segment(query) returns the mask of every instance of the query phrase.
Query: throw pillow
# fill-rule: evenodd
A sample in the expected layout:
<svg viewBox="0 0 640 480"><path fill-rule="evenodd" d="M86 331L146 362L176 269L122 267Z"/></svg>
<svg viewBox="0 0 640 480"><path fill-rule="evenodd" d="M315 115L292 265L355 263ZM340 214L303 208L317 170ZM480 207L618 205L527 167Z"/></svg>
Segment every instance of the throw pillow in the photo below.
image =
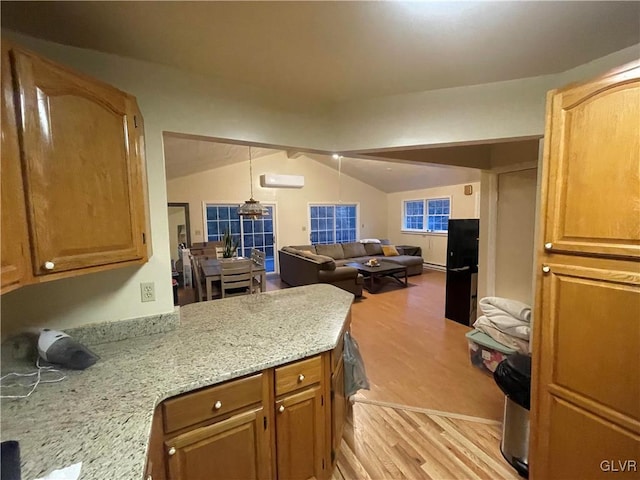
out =
<svg viewBox="0 0 640 480"><path fill-rule="evenodd" d="M391 245L382 245L382 249L384 256L398 256L399 254L395 246Z"/></svg>

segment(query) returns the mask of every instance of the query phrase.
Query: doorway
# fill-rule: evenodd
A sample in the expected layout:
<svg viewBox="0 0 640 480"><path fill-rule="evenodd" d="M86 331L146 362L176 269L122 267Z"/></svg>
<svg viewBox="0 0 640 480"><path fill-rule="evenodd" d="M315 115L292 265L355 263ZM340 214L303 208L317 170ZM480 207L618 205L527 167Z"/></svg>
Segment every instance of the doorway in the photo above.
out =
<svg viewBox="0 0 640 480"><path fill-rule="evenodd" d="M169 242L170 240L170 253L173 267L180 259L180 245L190 249L191 243L189 205L188 203L181 203L173 202L168 204Z"/></svg>
<svg viewBox="0 0 640 480"><path fill-rule="evenodd" d="M496 241L496 253L495 268L496 272L495 289L496 295L521 301L528 304L532 304L534 291L533 280L533 269L535 214L537 183L537 169L529 169L499 174L498 179L498 191Z"/></svg>

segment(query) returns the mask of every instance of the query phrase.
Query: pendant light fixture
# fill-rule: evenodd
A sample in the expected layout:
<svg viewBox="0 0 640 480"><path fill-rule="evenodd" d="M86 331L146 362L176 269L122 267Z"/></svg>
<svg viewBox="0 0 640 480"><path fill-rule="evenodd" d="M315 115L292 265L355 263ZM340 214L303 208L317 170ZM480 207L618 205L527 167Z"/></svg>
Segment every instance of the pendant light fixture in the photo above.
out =
<svg viewBox="0 0 640 480"><path fill-rule="evenodd" d="M245 203L238 208L238 215L254 219L255 219L270 215L268 209L262 205L258 201L253 198L253 185L252 162L252 157L251 146L249 146L249 161L250 183L250 189L251 195L249 200L245 201Z"/></svg>

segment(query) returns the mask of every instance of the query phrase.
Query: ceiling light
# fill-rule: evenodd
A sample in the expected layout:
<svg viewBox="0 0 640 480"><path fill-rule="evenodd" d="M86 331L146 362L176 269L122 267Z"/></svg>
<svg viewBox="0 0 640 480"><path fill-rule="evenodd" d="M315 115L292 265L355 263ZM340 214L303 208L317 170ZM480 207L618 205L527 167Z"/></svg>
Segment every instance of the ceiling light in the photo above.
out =
<svg viewBox="0 0 640 480"><path fill-rule="evenodd" d="M335 152L332 156L332 157L334 160L338 160L340 157L340 155L336 153Z"/></svg>
<svg viewBox="0 0 640 480"><path fill-rule="evenodd" d="M249 200L245 201L245 203L238 208L238 215L248 217L254 219L260 218L264 216L268 216L269 212L267 208L261 205L258 201L253 198L252 158L251 151L251 146L249 146L249 159L250 181L250 190L251 194Z"/></svg>

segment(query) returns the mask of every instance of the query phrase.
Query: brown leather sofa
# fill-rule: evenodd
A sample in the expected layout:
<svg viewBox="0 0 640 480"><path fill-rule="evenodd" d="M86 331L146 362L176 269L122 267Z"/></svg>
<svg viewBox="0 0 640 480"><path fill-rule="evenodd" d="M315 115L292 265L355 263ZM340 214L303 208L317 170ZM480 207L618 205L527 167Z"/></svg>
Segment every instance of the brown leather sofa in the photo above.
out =
<svg viewBox="0 0 640 480"><path fill-rule="evenodd" d="M315 283L330 283L353 293L359 297L362 293L363 277L357 273L357 269L345 265L352 262L364 263L372 258L376 258L406 266L408 275L421 275L423 271L423 257L410 255L383 256L381 244L352 242L340 244L291 246L282 248L279 253L280 276L282 281L292 286L297 286Z"/></svg>

